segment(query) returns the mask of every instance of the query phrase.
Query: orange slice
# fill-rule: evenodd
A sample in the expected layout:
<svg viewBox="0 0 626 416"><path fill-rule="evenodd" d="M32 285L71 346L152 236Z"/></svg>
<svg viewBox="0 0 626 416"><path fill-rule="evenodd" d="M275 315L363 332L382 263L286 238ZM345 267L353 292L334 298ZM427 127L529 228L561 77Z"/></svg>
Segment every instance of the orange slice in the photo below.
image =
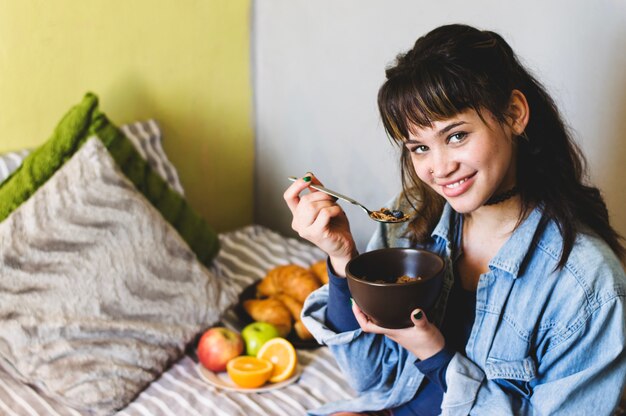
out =
<svg viewBox="0 0 626 416"><path fill-rule="evenodd" d="M248 356L239 356L228 361L226 368L227 372L231 379L237 386L245 388L254 388L259 387L266 383L272 374L273 366L271 362L259 358Z"/></svg>
<svg viewBox="0 0 626 416"><path fill-rule="evenodd" d="M257 354L257 358L267 360L273 364L273 371L269 381L273 383L283 381L290 377L295 372L297 361L297 357L296 352L292 344L284 338L278 337L269 340L263 344Z"/></svg>

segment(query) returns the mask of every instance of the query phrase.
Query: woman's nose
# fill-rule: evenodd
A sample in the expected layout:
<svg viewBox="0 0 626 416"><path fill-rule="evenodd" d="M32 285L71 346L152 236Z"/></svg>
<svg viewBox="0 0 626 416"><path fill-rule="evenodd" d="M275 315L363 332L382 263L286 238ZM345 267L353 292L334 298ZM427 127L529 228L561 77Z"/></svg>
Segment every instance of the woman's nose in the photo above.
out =
<svg viewBox="0 0 626 416"><path fill-rule="evenodd" d="M431 165L430 170L431 175L436 178L444 178L454 171L455 162L447 155L445 151L438 151L432 153Z"/></svg>

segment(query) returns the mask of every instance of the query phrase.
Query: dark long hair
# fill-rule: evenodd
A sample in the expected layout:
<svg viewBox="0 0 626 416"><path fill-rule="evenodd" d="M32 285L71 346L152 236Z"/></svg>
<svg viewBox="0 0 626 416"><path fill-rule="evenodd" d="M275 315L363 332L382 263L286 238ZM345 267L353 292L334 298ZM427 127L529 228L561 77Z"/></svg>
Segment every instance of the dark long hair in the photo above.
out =
<svg viewBox="0 0 626 416"><path fill-rule="evenodd" d="M395 65L386 70L387 79L379 90L378 105L384 126L391 139L401 147L401 170L404 195L418 211L409 228L413 240L422 242L429 238L441 214L445 200L417 177L409 153L403 145L413 127L430 127L432 122L452 117L464 110L473 109L482 117L488 110L501 124L508 121L507 111L512 91L516 88L525 95L530 108L530 118L523 136L517 138L517 185L520 191L522 205L521 220L536 206L541 206L545 221L554 220L563 238L563 251L557 267L564 265L572 249L577 233L587 227L600 236L623 261L626 254L619 235L610 225L606 206L598 189L582 182L586 179L586 160L567 129L555 104L544 88L520 63L512 49L500 35L490 31L482 31L466 25L455 24L438 27L419 39L411 50L398 56Z"/></svg>

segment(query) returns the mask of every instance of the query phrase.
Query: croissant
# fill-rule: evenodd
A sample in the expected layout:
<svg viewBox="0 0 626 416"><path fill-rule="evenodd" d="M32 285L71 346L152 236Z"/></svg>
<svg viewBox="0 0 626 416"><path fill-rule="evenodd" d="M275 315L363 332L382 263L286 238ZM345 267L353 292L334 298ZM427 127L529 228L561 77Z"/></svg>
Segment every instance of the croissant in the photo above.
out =
<svg viewBox="0 0 626 416"><path fill-rule="evenodd" d="M310 266L309 271L310 269L322 284L327 284L329 280L328 274L327 271L326 260L320 260Z"/></svg>
<svg viewBox="0 0 626 416"><path fill-rule="evenodd" d="M292 317L291 313L287 308L280 300L273 298L268 298L266 299L251 299L243 302L243 307L253 320L258 321L266 322L276 326L281 336L284 337L292 330Z"/></svg>
<svg viewBox="0 0 626 416"><path fill-rule="evenodd" d="M321 286L320 282L310 270L294 264L285 265L279 266L269 271L265 277L261 281L257 287L257 291L262 295L269 296L279 294L287 294L302 304L310 293Z"/></svg>
<svg viewBox="0 0 626 416"><path fill-rule="evenodd" d="M282 302L289 311L291 315L294 320L299 320L303 305L303 304L299 302L291 296L284 294L280 294L275 296L275 298Z"/></svg>
<svg viewBox="0 0 626 416"><path fill-rule="evenodd" d="M303 340L308 340L313 339L312 335L300 320L297 320L294 324L294 328L299 338Z"/></svg>

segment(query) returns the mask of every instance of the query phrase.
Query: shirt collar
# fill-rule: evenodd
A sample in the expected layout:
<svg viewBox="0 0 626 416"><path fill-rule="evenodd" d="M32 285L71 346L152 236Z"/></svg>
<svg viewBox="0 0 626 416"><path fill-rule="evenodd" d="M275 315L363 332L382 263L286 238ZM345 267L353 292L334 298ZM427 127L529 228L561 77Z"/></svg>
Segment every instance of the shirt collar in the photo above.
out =
<svg viewBox="0 0 626 416"><path fill-rule="evenodd" d="M490 269L497 268L511 274L514 278L518 277L524 261L530 249L542 216L540 208L535 208L530 213L526 219L516 228L510 237L500 249L489 264ZM452 209L450 205L446 203L443 210L439 221L431 235L443 239L446 243L446 247L452 247L452 242L456 240L454 234L458 220L461 221L461 216ZM458 238L460 242L460 234Z"/></svg>
<svg viewBox="0 0 626 416"><path fill-rule="evenodd" d="M516 228L510 237L500 249L491 261L489 265L490 269L497 268L509 273L515 278L519 277L520 270L534 242L534 238L537 232L543 214L539 208L534 208L529 214L527 218Z"/></svg>
<svg viewBox="0 0 626 416"><path fill-rule="evenodd" d="M452 242L455 240L453 233L456 229L455 224L459 219L457 214L451 207L447 202L444 207L438 223L435 228L431 234L432 237L438 237L446 241L446 246L450 247Z"/></svg>

